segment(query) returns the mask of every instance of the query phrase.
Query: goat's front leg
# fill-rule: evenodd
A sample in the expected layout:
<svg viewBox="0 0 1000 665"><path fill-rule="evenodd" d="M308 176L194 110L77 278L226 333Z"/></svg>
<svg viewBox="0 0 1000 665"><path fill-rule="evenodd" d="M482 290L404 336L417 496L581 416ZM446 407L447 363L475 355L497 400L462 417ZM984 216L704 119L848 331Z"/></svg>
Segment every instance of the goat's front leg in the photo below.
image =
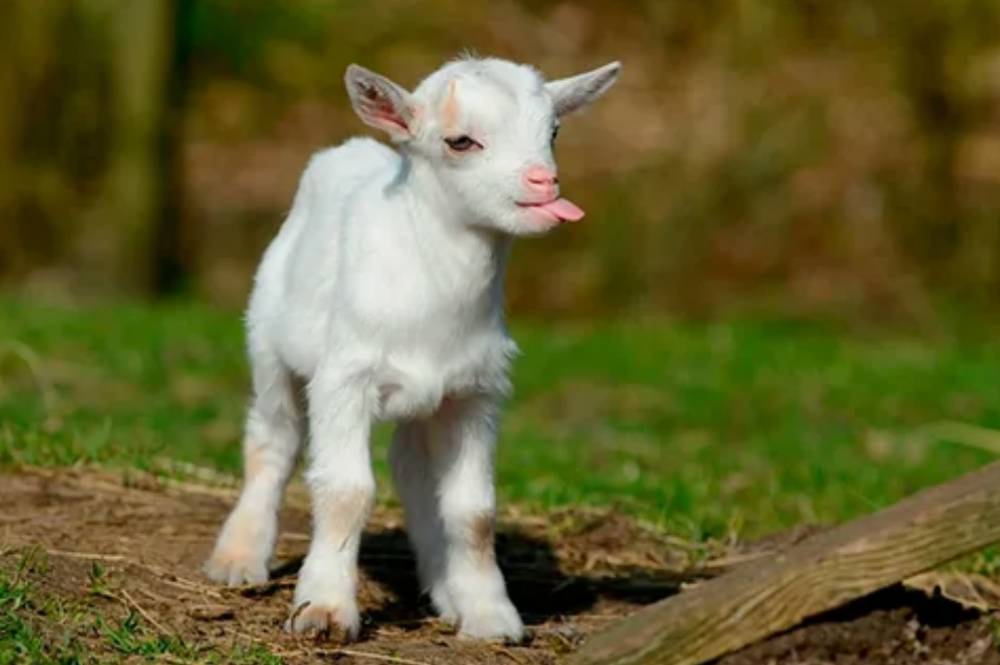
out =
<svg viewBox="0 0 1000 665"><path fill-rule="evenodd" d="M436 603L445 605L446 614L455 613L461 635L478 638L519 640L523 634L523 626L517 611L509 599L502 574L497 564L494 549L495 495L493 471L498 405L486 398L478 397L447 402L428 424L428 451L437 484L437 501L440 520L444 533L443 552L420 552L438 559L429 566L438 577L431 581L431 591Z"/></svg>
<svg viewBox="0 0 1000 665"><path fill-rule="evenodd" d="M292 632L334 633L337 638L355 639L360 631L360 616L357 605L357 559L362 531L374 501L375 483L371 469L369 443L371 416L367 387L356 381L346 380L336 371L320 370L309 387L309 411L311 431L310 462L306 477L310 490L314 525L311 545L300 572L291 615L285 627Z"/></svg>

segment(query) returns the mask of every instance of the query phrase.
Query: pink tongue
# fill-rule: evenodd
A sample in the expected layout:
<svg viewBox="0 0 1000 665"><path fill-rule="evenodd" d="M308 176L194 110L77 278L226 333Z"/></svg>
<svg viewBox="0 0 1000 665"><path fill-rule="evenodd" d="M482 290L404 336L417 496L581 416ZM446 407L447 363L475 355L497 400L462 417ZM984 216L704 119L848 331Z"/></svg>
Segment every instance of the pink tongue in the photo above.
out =
<svg viewBox="0 0 1000 665"><path fill-rule="evenodd" d="M578 221L584 217L584 211L573 203L565 199L561 198L538 206L538 207L547 211L561 220L566 221Z"/></svg>

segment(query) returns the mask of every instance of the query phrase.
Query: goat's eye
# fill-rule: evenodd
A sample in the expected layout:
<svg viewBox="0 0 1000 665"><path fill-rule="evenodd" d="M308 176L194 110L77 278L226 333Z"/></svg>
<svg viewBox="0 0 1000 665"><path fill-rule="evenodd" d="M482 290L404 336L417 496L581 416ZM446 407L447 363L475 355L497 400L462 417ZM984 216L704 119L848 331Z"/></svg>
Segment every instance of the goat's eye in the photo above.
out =
<svg viewBox="0 0 1000 665"><path fill-rule="evenodd" d="M558 135L559 131L559 125L554 125L552 129L550 141L554 144Z"/></svg>
<svg viewBox="0 0 1000 665"><path fill-rule="evenodd" d="M463 135L456 137L444 138L447 145L453 150L457 152L465 152L477 147L481 148L483 146L467 135Z"/></svg>

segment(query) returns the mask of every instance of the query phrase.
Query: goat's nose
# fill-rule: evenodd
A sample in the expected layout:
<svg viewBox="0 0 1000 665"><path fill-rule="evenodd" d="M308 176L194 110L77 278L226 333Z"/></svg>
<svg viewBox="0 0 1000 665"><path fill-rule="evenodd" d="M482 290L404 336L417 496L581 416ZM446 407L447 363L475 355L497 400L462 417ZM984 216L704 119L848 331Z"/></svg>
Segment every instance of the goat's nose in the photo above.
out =
<svg viewBox="0 0 1000 665"><path fill-rule="evenodd" d="M536 165L528 168L524 173L524 179L525 183L529 189L548 192L554 188L559 182L556 172L552 169L548 167L540 165Z"/></svg>

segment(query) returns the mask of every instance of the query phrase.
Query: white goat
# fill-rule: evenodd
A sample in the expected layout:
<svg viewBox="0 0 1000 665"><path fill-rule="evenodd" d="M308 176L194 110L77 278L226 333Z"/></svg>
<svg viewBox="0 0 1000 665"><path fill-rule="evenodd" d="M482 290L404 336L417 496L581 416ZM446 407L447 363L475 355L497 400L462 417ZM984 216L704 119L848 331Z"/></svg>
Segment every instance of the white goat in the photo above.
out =
<svg viewBox="0 0 1000 665"><path fill-rule="evenodd" d="M337 632L342 638L355 639L361 626L356 597L357 559L361 533L374 500L375 482L370 465L369 434L374 418L398 421L390 456L423 586L438 612L469 637L520 639L523 629L494 557L493 531L495 508L493 465L499 405L510 390L508 367L517 350L504 325L503 278L512 237L538 234L584 215L575 205L559 197L553 149L559 117L579 109L603 94L619 76L619 62L574 77L545 83L534 68L501 60L468 58L452 62L427 77L412 94L386 78L353 64L344 78L355 111L365 123L388 132L398 150L364 137L314 155L303 176L290 214L259 265L246 317L254 393L244 440L245 483L239 501L223 527L205 570L212 579L232 585L265 581L277 534L277 511L307 423L311 438L306 476L312 499L313 540L300 572L287 630ZM296 378L306 381L307 415L298 409Z"/></svg>

